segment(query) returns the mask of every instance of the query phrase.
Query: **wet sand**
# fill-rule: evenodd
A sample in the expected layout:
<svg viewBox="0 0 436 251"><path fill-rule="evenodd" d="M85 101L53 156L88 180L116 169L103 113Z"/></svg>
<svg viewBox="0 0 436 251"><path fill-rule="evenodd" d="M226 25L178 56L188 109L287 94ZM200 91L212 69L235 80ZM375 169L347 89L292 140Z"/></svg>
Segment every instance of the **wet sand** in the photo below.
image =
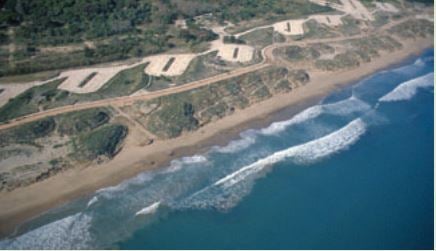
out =
<svg viewBox="0 0 436 251"><path fill-rule="evenodd" d="M355 69L338 72L321 73L317 72L311 73L311 82L289 93L277 95L272 98L255 104L243 110L237 110L233 114L208 124L194 132L187 133L175 139L159 140L148 146L139 146L135 140L135 133L130 134L122 151L111 161L103 164L77 168L64 172L43 181L9 192L0 193L0 236L5 236L14 232L17 226L30 219L39 215L52 208L89 194L100 188L115 185L144 171L166 167L172 159L203 152L213 145L224 145L232 139L238 137L239 133L249 128L259 128L281 119L288 118L302 110L317 103L332 92L355 83L359 80L383 69L388 68L403 61L409 57L420 54L423 50L433 47L433 42L430 38L411 41L405 41L403 49L390 54L385 53L380 57Z"/></svg>

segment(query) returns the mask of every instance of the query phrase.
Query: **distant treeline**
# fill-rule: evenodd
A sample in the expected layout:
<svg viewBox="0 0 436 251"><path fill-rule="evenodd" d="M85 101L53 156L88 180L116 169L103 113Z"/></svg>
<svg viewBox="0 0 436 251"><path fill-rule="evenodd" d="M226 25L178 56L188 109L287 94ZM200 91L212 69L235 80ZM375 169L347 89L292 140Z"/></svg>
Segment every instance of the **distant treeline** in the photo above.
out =
<svg viewBox="0 0 436 251"><path fill-rule="evenodd" d="M0 49L0 76L18 74L112 61L134 57L140 57L164 51L173 48L185 48L194 51L202 50L204 43L217 38L217 34L199 26L193 21L194 17L203 14L210 13L221 22L228 20L234 23L246 20L275 18L279 16L299 17L332 9L313 4L305 0L192 0L37 0L6 0L0 11L0 45L15 44L13 55L4 47ZM53 51L41 50L45 47L60 46L74 45L76 49L72 52ZM176 28L173 23L180 18L187 19L187 29Z"/></svg>
<svg viewBox="0 0 436 251"><path fill-rule="evenodd" d="M263 17L272 14L289 14L302 15L320 11L324 8L301 0L292 1L282 0L271 1L267 0L165 0L33 0L7 0L0 13L0 26L4 27L11 26L18 26L16 37L30 41L36 44L43 44L54 45L75 42L133 32L139 29L151 30L155 34L161 34L167 29L166 25L173 23L175 19L180 16L187 18L206 13L214 13L221 19L236 22L257 17Z"/></svg>

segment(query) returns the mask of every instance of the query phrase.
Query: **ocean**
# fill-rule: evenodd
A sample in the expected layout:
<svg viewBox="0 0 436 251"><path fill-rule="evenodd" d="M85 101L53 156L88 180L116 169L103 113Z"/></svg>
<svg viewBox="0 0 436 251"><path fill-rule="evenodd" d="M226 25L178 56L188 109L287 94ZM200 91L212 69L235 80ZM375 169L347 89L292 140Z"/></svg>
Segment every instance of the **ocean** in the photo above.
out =
<svg viewBox="0 0 436 251"><path fill-rule="evenodd" d="M49 211L20 228L16 235L0 241L0 248L63 249L93 248L98 249L433 249L434 163L434 108L433 103L434 53L432 48L418 57L409 59L396 66L372 75L327 97L321 102L295 115L262 128L246 130L226 145L213 147L205 153L174 160L171 165L156 171L145 172L116 186L101 189L93 194Z"/></svg>

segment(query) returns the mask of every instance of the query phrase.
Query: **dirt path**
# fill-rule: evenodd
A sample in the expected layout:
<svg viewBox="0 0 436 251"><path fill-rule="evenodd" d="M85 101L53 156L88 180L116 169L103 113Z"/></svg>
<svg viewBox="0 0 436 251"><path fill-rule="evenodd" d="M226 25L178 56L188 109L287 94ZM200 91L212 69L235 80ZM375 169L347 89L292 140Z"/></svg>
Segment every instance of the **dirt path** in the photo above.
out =
<svg viewBox="0 0 436 251"><path fill-rule="evenodd" d="M334 38L316 39L308 41L296 41L281 43L277 43L266 47L261 51L263 59L260 63L232 71L196 81L179 86L172 87L165 89L153 92L135 96L126 96L99 100L95 101L64 106L43 111L20 117L6 122L0 125L0 130L3 130L48 117L70 112L94 108L109 106L124 106L133 104L134 101L147 100L187 91L232 78L246 74L250 72L257 71L265 68L276 62L273 53L275 49L292 45L299 45L303 46L316 43L340 42L342 41L361 38L369 36L369 33L363 33L358 35L346 37L343 36ZM395 25L412 18L408 17L403 19L397 20L384 26L378 30L370 33L371 35L378 34L385 31Z"/></svg>
<svg viewBox="0 0 436 251"><path fill-rule="evenodd" d="M143 133L143 135L146 139L147 140L151 140L155 138L155 136L151 133L141 124L136 120L126 113L119 107L115 106L111 106L119 115L124 117L137 129Z"/></svg>

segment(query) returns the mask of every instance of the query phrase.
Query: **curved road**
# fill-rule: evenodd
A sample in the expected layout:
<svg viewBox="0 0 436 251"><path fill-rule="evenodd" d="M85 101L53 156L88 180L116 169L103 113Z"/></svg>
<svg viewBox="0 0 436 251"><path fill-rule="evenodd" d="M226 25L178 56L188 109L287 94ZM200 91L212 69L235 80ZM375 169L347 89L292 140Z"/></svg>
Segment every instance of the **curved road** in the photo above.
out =
<svg viewBox="0 0 436 251"><path fill-rule="evenodd" d="M136 101L143 100L148 100L164 96L187 91L201 87L224 80L235 77L266 68L276 62L274 56L273 51L278 48L293 45L307 45L317 43L337 42L369 36L369 34L363 34L347 37L340 37L321 39L317 39L309 41L295 41L284 43L276 43L263 48L261 52L263 60L259 63L232 71L207 78L177 86L136 96L126 96L111 98L65 106L55 108L38 112L13 119L8 121L3 124L0 124L0 130L11 128L20 125L38 120L48 117L71 112L94 108L110 106L122 106L129 105ZM388 29L394 25L407 20L410 18L405 18L388 24L381 28L378 33Z"/></svg>

